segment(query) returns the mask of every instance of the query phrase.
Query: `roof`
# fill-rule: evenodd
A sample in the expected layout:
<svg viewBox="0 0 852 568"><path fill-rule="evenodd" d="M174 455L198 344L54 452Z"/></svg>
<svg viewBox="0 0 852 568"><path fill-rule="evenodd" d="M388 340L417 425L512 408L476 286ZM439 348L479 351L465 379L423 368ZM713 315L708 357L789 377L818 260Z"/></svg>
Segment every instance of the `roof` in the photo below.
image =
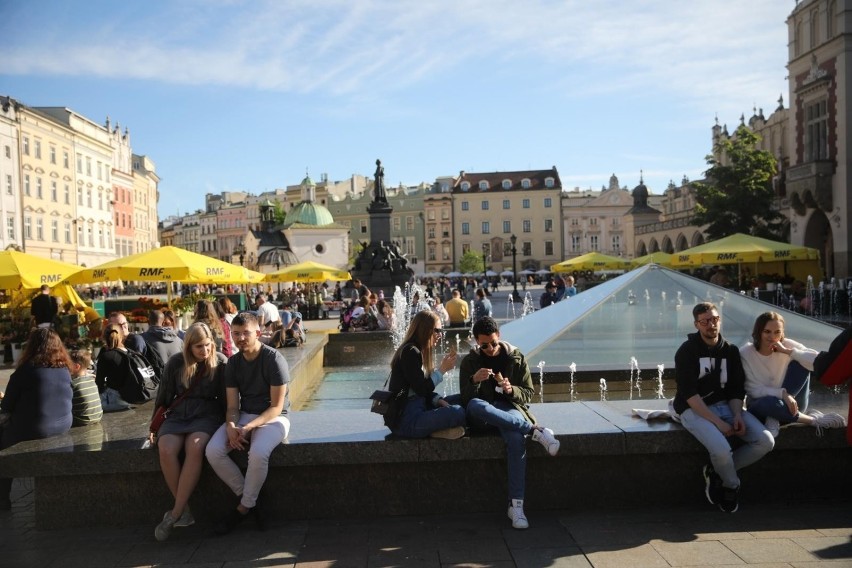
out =
<svg viewBox="0 0 852 568"><path fill-rule="evenodd" d="M284 223L285 227L295 224L300 224L316 226L323 226L333 224L334 220L330 212L325 206L311 202L303 201L287 212Z"/></svg>
<svg viewBox="0 0 852 568"><path fill-rule="evenodd" d="M466 193L485 191L525 191L551 189L562 190L562 183L555 166L551 169L476 173L472 172L462 172L453 185L452 192L462 192L461 186L463 182L467 181L471 187ZM488 182L489 190L479 190L480 181ZM554 178L553 187L548 188L545 183L546 178ZM530 180L530 185L527 189L521 185L524 179ZM509 180L510 184L509 189L503 189L503 180Z"/></svg>

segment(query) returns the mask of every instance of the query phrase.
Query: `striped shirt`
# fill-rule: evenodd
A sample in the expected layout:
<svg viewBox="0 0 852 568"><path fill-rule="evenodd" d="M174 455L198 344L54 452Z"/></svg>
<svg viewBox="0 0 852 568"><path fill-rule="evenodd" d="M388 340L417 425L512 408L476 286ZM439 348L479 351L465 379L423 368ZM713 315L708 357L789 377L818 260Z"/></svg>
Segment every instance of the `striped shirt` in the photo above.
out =
<svg viewBox="0 0 852 568"><path fill-rule="evenodd" d="M73 420L73 425L78 426L98 423L102 419L103 413L100 398L94 375L90 371L78 377L72 377L71 384L73 392L72 410Z"/></svg>

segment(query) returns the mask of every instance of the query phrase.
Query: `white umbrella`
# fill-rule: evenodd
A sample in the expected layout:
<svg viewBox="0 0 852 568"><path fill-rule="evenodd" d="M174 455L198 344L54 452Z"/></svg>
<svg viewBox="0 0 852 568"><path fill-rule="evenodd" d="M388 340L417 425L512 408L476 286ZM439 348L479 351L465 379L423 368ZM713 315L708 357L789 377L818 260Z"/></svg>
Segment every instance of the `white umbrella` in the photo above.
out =
<svg viewBox="0 0 852 568"><path fill-rule="evenodd" d="M497 275L499 274L492 270L487 270L486 272L486 276L490 277L499 276Z"/></svg>
<svg viewBox="0 0 852 568"><path fill-rule="evenodd" d="M535 274L535 271L528 269L524 269L517 274L522 275L530 275Z"/></svg>
<svg viewBox="0 0 852 568"><path fill-rule="evenodd" d="M455 271L451 272L450 272L445 276L452 278L458 277L462 277L463 276L462 273Z"/></svg>
<svg viewBox="0 0 852 568"><path fill-rule="evenodd" d="M541 269L537 271L536 270L535 274L540 275L546 275L551 274L551 271L545 269Z"/></svg>
<svg viewBox="0 0 852 568"><path fill-rule="evenodd" d="M510 270L505 270L500 273L500 276L505 277L510 277L514 276L514 272ZM522 272L518 274L523 274L523 272Z"/></svg>

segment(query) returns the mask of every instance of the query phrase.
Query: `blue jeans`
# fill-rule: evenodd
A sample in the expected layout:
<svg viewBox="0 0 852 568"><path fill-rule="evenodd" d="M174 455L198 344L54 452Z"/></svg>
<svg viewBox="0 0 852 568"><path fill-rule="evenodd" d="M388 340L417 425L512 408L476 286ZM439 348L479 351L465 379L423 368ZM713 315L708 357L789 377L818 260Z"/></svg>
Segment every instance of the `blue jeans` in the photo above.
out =
<svg viewBox="0 0 852 568"><path fill-rule="evenodd" d="M785 402L775 396L767 396L754 399L749 398L747 402L748 410L764 423L767 417L774 417L782 424L797 422L798 414L794 415L790 412ZM800 413L807 410L809 398L810 372L796 361L790 361L782 386L796 399Z"/></svg>
<svg viewBox="0 0 852 568"><path fill-rule="evenodd" d="M695 413L689 408L681 414L682 425L708 450L713 468L721 478L724 486L730 488L739 487L740 483L736 471L756 462L774 448L775 440L756 417L745 411L741 412L746 431L740 438L744 444L732 452L729 441L713 423ZM720 402L708 406L709 410L729 424L733 425L733 414L727 402Z"/></svg>
<svg viewBox="0 0 852 568"><path fill-rule="evenodd" d="M505 442L507 451L508 481L508 487L509 499L524 499L525 486L526 444L525 436L532 431L533 425L527 421L524 415L507 401L497 400L492 404L477 398L469 400L467 407L467 413L470 426L475 429L484 430L498 430Z"/></svg>
<svg viewBox="0 0 852 568"><path fill-rule="evenodd" d="M460 395L454 395L444 398L452 406L432 408L430 403L423 397L419 396L410 397L407 401L405 408L397 426L393 433L398 436L410 438L425 438L435 431L465 425L465 410L460 404Z"/></svg>

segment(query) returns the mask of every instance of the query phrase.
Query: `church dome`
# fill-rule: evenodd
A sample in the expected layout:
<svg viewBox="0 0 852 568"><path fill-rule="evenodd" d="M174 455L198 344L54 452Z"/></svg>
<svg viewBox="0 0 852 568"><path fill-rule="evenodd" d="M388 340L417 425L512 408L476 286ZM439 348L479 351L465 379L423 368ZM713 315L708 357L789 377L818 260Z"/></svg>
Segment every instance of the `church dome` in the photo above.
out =
<svg viewBox="0 0 852 568"><path fill-rule="evenodd" d="M635 187L632 193L633 200L635 206L647 205L649 195L649 191L643 181L640 178L640 184Z"/></svg>
<svg viewBox="0 0 852 568"><path fill-rule="evenodd" d="M315 226L322 226L334 223L334 219L328 209L322 205L307 201L303 201L291 209L286 215L284 224L288 226L296 223Z"/></svg>

